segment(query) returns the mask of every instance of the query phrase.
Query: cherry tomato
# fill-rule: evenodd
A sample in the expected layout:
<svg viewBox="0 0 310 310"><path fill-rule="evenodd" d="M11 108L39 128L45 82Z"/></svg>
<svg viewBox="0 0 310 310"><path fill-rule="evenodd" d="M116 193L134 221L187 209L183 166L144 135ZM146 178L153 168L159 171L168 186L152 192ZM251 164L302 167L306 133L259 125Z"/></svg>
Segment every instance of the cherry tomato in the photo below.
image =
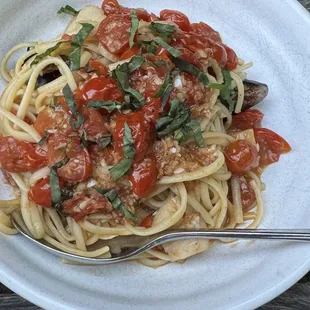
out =
<svg viewBox="0 0 310 310"><path fill-rule="evenodd" d="M89 69L96 71L100 75L106 76L108 74L108 70L100 61L96 60L90 60L89 63Z"/></svg>
<svg viewBox="0 0 310 310"><path fill-rule="evenodd" d="M291 151L291 148L287 141L280 136L274 132L268 129L264 128L254 128L254 133L256 141L259 145L260 167L264 167L278 161L280 157L280 155Z"/></svg>
<svg viewBox="0 0 310 310"><path fill-rule="evenodd" d="M161 19L153 13L152 12L149 16L149 22L153 22L158 21Z"/></svg>
<svg viewBox="0 0 310 310"><path fill-rule="evenodd" d="M22 141L17 140L11 137L0 136L0 161L1 167L5 170L9 172L13 172L17 173L22 172L34 172L39 169L43 167L47 164L46 152L42 149L37 147L33 144L28 142Z"/></svg>
<svg viewBox="0 0 310 310"><path fill-rule="evenodd" d="M142 107L142 111L146 120L155 124L159 117L162 109L161 99L159 98L149 98L146 100L146 104Z"/></svg>
<svg viewBox="0 0 310 310"><path fill-rule="evenodd" d="M83 219L87 215L94 214L94 213L110 211L112 210L112 206L106 197L104 196L89 197L85 195L82 195L75 198L65 201L63 205L65 214L66 213L75 219L75 221L79 221Z"/></svg>
<svg viewBox="0 0 310 310"><path fill-rule="evenodd" d="M231 131L242 131L247 129L251 129L255 127L262 121L264 114L258 110L254 109L253 110L249 110L236 114L232 116L232 123L229 129Z"/></svg>
<svg viewBox="0 0 310 310"><path fill-rule="evenodd" d="M127 18L120 14L114 14L116 15L111 15L105 18L100 24L97 33L100 44L112 54L122 54L125 50L129 48L129 42L131 23L129 18Z"/></svg>
<svg viewBox="0 0 310 310"><path fill-rule="evenodd" d="M50 130L54 129L65 134L68 134L72 132L72 129L69 122L70 116L70 114L62 109L63 108L59 105L54 109L47 107L45 108L39 113L37 118L33 125L37 132L42 136L43 136L46 130Z"/></svg>
<svg viewBox="0 0 310 310"><path fill-rule="evenodd" d="M91 140L96 140L101 137L101 136L109 133L109 132L105 124L104 118L98 110L90 108L84 108L81 113L84 117L84 122L80 130L82 131L85 130L88 138Z"/></svg>
<svg viewBox="0 0 310 310"><path fill-rule="evenodd" d="M158 170L157 171L155 156L151 157L153 158L146 158L141 162L137 162L133 164L131 174L129 178L133 186L133 190L138 197L143 197L150 191L151 191L157 180Z"/></svg>
<svg viewBox="0 0 310 310"><path fill-rule="evenodd" d="M120 13L121 7L117 0L104 0L102 4L102 10L104 11L105 15L108 15Z"/></svg>
<svg viewBox="0 0 310 310"><path fill-rule="evenodd" d="M146 216L142 222L141 225L142 226L146 228L150 228L152 225L153 220L153 216L151 214L147 216Z"/></svg>
<svg viewBox="0 0 310 310"><path fill-rule="evenodd" d="M234 50L227 46L228 45L222 44L226 51L227 55L227 62L225 66L226 69L230 70L234 70L237 66L238 62L238 58Z"/></svg>
<svg viewBox="0 0 310 310"><path fill-rule="evenodd" d="M140 47L135 45L134 46L128 49L120 56L120 60L123 60L128 59L138 54L139 54L140 50Z"/></svg>
<svg viewBox="0 0 310 310"><path fill-rule="evenodd" d="M131 8L121 7L121 14L124 16L130 16L132 12L135 12L137 15L138 20L145 20L143 21L149 22L150 20L150 16L148 12L144 9L138 8Z"/></svg>
<svg viewBox="0 0 310 310"><path fill-rule="evenodd" d="M89 154L86 148L81 147L79 138L75 137L70 138L59 134L55 134L50 136L48 140L48 162L50 167L52 166L66 157L70 159L67 164L58 169L58 176L68 181L73 182L81 182L87 179L91 176L93 167L91 159Z"/></svg>
<svg viewBox="0 0 310 310"><path fill-rule="evenodd" d="M258 153L254 145L244 140L238 140L229 144L225 149L224 153L228 170L235 174L242 174L245 172L249 171L257 165L258 161Z"/></svg>
<svg viewBox="0 0 310 310"><path fill-rule="evenodd" d="M241 193L241 197L243 209L245 211L249 210L251 206L252 206L256 199L255 193L251 186L250 185L246 180L245 177L238 177L239 181Z"/></svg>
<svg viewBox="0 0 310 310"><path fill-rule="evenodd" d="M193 23L191 24L192 32L202 34L212 40L220 43L222 42L221 38L218 32L216 31L211 27L205 23L204 22L201 22L197 23Z"/></svg>
<svg viewBox="0 0 310 310"><path fill-rule="evenodd" d="M131 130L134 141L135 160L139 161L143 160L145 156L148 152L151 144L154 138L154 133L151 126L147 121L141 112L132 112L134 113L120 115L116 120L116 126L113 133L114 147L117 153L123 156L123 147L124 125L126 121Z"/></svg>
<svg viewBox="0 0 310 310"><path fill-rule="evenodd" d="M116 161L114 157L115 157L115 151L114 151L112 146L108 146L102 149L98 146L100 145L92 145L88 147L89 153L93 161L100 163L102 159L105 161L106 165L110 166L114 165Z"/></svg>
<svg viewBox="0 0 310 310"><path fill-rule="evenodd" d="M189 31L191 30L191 26L189 20L187 16L181 12L174 10L169 10L165 9L167 10L162 10L160 13L160 18L163 20L170 21L176 24L181 30L185 31Z"/></svg>
<svg viewBox="0 0 310 310"><path fill-rule="evenodd" d="M91 79L87 82L86 83L81 90L81 95L83 100L87 103L92 100L104 100L123 101L124 99L124 92L120 89L117 86L117 84L115 80L111 78L101 77L97 77L99 78L95 78Z"/></svg>

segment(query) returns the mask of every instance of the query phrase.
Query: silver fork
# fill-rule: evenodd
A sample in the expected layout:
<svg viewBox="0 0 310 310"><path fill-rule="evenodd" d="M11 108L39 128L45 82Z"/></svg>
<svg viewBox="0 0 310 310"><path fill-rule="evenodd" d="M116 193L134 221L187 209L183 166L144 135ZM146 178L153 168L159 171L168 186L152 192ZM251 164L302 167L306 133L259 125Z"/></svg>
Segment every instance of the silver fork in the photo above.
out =
<svg viewBox="0 0 310 310"><path fill-rule="evenodd" d="M139 236L133 235L117 237L109 240L99 240L94 244L87 247L87 250L93 251L104 246L109 246L112 258L90 258L64 252L51 246L43 240L38 240L34 238L28 230L20 215L20 211L14 211L11 217L15 228L23 235L42 248L62 258L75 262L91 265L110 264L124 261L132 259L136 256L159 245L172 241L188 239L254 239L259 240L263 239L270 240L305 241L310 241L310 229L298 230L293 229L289 230L241 229L176 229L164 231L150 236Z"/></svg>

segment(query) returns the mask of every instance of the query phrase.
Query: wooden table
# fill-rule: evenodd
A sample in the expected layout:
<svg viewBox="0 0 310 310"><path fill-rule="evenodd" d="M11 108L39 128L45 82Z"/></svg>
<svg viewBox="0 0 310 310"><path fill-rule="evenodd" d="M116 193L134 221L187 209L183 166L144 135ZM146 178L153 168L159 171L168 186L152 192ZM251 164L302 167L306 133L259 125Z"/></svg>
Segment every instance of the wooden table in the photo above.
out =
<svg viewBox="0 0 310 310"><path fill-rule="evenodd" d="M291 288L284 293L267 304L258 309L260 310L289 310L293 309L300 310L305 310L310 309L310 272L296 284ZM40 308L32 304L18 295L14 293L0 283L0 310L18 310L16 309L25 310L36 310L40 309ZM301 4L305 6L310 13L310 0L298 0Z"/></svg>

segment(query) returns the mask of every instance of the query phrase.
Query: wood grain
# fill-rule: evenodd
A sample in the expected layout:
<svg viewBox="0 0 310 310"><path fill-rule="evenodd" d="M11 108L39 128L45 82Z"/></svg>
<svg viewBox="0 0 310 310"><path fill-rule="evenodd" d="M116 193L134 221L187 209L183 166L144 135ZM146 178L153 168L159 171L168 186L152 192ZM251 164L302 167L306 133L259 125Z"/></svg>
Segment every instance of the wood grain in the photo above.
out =
<svg viewBox="0 0 310 310"><path fill-rule="evenodd" d="M310 309L310 272L306 276L291 288L284 293L267 304L259 308L259 310L305 310ZM0 283L0 310L39 310L40 308L32 304L23 298L14 293ZM310 11L310 0L297 0L309 11Z"/></svg>

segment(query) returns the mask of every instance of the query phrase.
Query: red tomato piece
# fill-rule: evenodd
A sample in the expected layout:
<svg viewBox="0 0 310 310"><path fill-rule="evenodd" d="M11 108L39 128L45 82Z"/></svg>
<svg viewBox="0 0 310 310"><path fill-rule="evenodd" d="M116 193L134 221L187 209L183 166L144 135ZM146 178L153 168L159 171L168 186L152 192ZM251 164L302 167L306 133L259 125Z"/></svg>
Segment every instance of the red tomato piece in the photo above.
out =
<svg viewBox="0 0 310 310"><path fill-rule="evenodd" d="M147 216L146 216L142 222L141 225L142 226L146 228L150 228L152 225L153 220L153 216L151 214Z"/></svg>
<svg viewBox="0 0 310 310"><path fill-rule="evenodd" d="M92 160L99 163L103 158L105 162L108 166L114 165L116 161L114 157L115 157L115 152L112 146L108 146L102 149L100 149L99 145L92 145L88 147L89 152L90 156L91 156Z"/></svg>
<svg viewBox="0 0 310 310"><path fill-rule="evenodd" d="M96 71L100 75L106 76L108 74L108 70L100 61L96 60L90 60L89 63L89 69Z"/></svg>
<svg viewBox="0 0 310 310"><path fill-rule="evenodd" d="M186 31L190 31L191 29L191 25L188 18L184 13L174 10L169 10L165 9L167 10L162 10L160 13L160 18L163 20L169 21L175 23L181 30Z"/></svg>
<svg viewBox="0 0 310 310"><path fill-rule="evenodd" d="M11 137L0 136L0 163L2 168L7 171L16 173L23 172L34 172L43 167L47 164L46 152L42 149L35 146L37 145L27 142L17 140Z"/></svg>
<svg viewBox="0 0 310 310"><path fill-rule="evenodd" d="M133 192L140 197L144 197L148 192L152 190L157 180L158 170L157 171L155 156L151 157L153 158L146 158L141 162L137 163L137 162L133 164L131 174L129 178L133 186Z"/></svg>
<svg viewBox="0 0 310 310"><path fill-rule="evenodd" d="M89 197L85 195L81 195L73 199L68 200L64 202L63 206L64 208L64 212L73 217L75 221L79 221L83 219L87 215L88 215L100 212L112 212L112 207L110 203L106 197L101 195L102 196Z"/></svg>
<svg viewBox="0 0 310 310"><path fill-rule="evenodd" d="M153 128L151 126L147 121L144 116L141 112L132 112L134 113L120 115L116 120L116 125L113 133L114 145L115 150L119 155L123 157L123 147L124 125L126 121L131 130L134 141L135 160L139 161L143 160L145 156L148 152L151 144L153 142L154 136Z"/></svg>
<svg viewBox="0 0 310 310"><path fill-rule="evenodd" d="M150 122L155 124L159 117L162 109L161 99L159 98L149 98L146 100L146 104L142 107L142 111L146 120Z"/></svg>
<svg viewBox="0 0 310 310"><path fill-rule="evenodd" d="M216 31L211 27L205 23L204 22L201 22L197 23L193 23L191 24L192 32L201 34L214 41L217 42L221 43L222 41L219 32Z"/></svg>
<svg viewBox="0 0 310 310"><path fill-rule="evenodd" d="M120 60L123 60L128 59L138 54L139 54L140 50L140 47L135 45L134 46L128 49L120 56Z"/></svg>
<svg viewBox="0 0 310 310"><path fill-rule="evenodd" d="M66 157L70 158L67 164L58 169L58 176L68 181L73 182L81 182L87 179L91 176L93 167L91 159L89 154L86 148L81 147L79 138L75 137L70 138L59 134L55 134L48 138L48 162L50 167L52 166Z"/></svg>
<svg viewBox="0 0 310 310"><path fill-rule="evenodd" d="M54 109L47 107L45 108L39 113L37 118L33 125L34 127L41 136L43 136L46 130L50 130L55 129L59 132L61 132L65 134L70 134L72 131L72 129L69 122L70 116L69 112L65 111L60 105ZM67 105L66 108L68 109Z"/></svg>
<svg viewBox="0 0 310 310"><path fill-rule="evenodd" d="M226 69L230 70L234 70L237 66L238 62L238 58L234 50L227 46L228 45L223 44L224 49L225 48L227 55L227 62L225 66Z"/></svg>
<svg viewBox="0 0 310 310"><path fill-rule="evenodd" d="M258 162L258 153L254 145L244 140L238 140L229 144L225 149L224 153L228 170L234 174L239 175L251 170L253 168L257 166Z"/></svg>
<svg viewBox="0 0 310 310"><path fill-rule="evenodd" d="M264 167L278 161L281 155L291 151L291 148L287 141L280 136L276 133L268 129L264 128L254 128L254 133L256 141L259 145L260 167Z"/></svg>
<svg viewBox="0 0 310 310"><path fill-rule="evenodd" d="M121 7L117 0L104 0L102 4L102 10L104 11L105 15L108 15L120 13Z"/></svg>
<svg viewBox="0 0 310 310"><path fill-rule="evenodd" d="M81 95L83 100L87 103L92 100L104 100L123 101L124 99L124 92L120 89L117 86L117 84L115 80L111 78L101 77L97 77L99 78L95 78L91 79L87 82L86 83L81 90Z"/></svg>
<svg viewBox="0 0 310 310"><path fill-rule="evenodd" d="M129 48L129 41L131 24L130 20L123 15L119 14L114 14L116 15L111 15L105 18L100 24L97 33L100 44L112 54L122 54L125 50Z"/></svg>
<svg viewBox="0 0 310 310"><path fill-rule="evenodd" d="M233 115L232 118L232 123L229 129L231 131L241 131L254 128L255 127L262 121L264 114L258 110L254 109L250 110L249 110Z"/></svg>
<svg viewBox="0 0 310 310"><path fill-rule="evenodd" d="M255 193L251 186L250 185L246 180L244 177L239 177L239 181L241 193L241 197L243 209L245 211L250 210L248 209L252 206L256 199Z"/></svg>
<svg viewBox="0 0 310 310"><path fill-rule="evenodd" d="M149 22L154 22L160 20L160 18L153 13L152 12L149 16Z"/></svg>

